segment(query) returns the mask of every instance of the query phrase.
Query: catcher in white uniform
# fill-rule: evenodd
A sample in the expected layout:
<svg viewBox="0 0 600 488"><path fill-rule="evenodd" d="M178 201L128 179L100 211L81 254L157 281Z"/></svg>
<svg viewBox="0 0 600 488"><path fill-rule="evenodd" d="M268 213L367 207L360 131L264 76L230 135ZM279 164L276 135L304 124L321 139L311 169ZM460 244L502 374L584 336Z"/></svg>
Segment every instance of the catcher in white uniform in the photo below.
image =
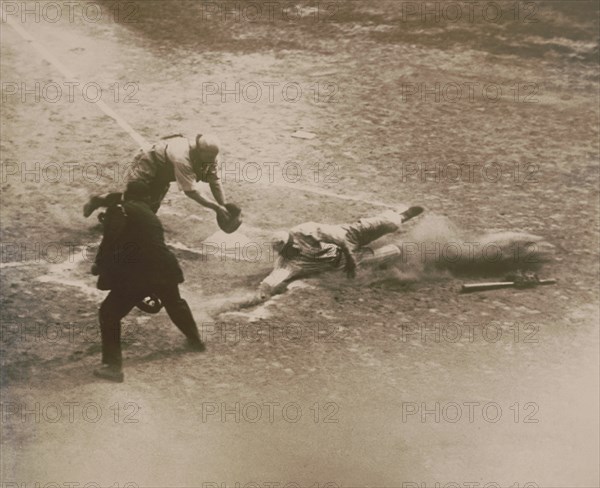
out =
<svg viewBox="0 0 600 488"><path fill-rule="evenodd" d="M178 134L164 138L150 148L141 148L136 154L126 178L127 182L134 181L142 181L150 187L151 197L151 209L156 213L170 187L170 183L176 181L180 190L187 196L201 205L215 211L219 220L228 221L231 217L219 176L219 142L213 135L197 135L194 141ZM84 206L83 214L86 218L98 208L118 204L122 199L122 193L108 193L110 194L92 196ZM199 180L208 183L215 201L205 198L194 186Z"/></svg>
<svg viewBox="0 0 600 488"><path fill-rule="evenodd" d="M344 269L349 279L355 276L357 264L363 261L365 246L386 234L396 232L404 222L422 213L423 207L414 206L401 213L389 210L373 218L364 218L354 223L337 225L323 224L312 222L303 223L293 228L288 232L284 231L276 233L271 240L272 247L277 254L274 269L259 285L259 294L262 299L280 292L293 280L323 272Z"/></svg>

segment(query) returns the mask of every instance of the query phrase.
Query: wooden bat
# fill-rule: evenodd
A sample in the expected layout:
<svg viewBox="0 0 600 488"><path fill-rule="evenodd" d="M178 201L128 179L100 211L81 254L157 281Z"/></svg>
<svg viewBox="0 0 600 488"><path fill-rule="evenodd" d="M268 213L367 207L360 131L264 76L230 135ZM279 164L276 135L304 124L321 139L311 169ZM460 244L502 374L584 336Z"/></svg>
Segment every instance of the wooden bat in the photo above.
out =
<svg viewBox="0 0 600 488"><path fill-rule="evenodd" d="M493 282L473 284L466 284L462 285L461 293L467 293L499 289L508 288L528 288L540 285L549 285L556 284L558 280L552 279L547 279L545 280L540 280L528 282L509 281L503 282Z"/></svg>

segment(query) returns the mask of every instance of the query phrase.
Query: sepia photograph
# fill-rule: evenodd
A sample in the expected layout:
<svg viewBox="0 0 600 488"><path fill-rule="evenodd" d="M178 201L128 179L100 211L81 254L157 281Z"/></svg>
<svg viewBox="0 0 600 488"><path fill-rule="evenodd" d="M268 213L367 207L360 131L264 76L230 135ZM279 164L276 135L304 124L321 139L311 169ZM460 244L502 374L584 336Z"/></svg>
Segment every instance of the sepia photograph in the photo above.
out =
<svg viewBox="0 0 600 488"><path fill-rule="evenodd" d="M0 0L0 488L600 488L600 0Z"/></svg>

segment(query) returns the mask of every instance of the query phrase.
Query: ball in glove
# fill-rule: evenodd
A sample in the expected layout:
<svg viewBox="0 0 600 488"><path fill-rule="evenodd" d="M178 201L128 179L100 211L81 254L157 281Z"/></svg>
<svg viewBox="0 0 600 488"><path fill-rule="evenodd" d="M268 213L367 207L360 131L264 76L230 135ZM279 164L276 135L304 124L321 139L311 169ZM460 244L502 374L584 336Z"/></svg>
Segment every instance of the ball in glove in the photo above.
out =
<svg viewBox="0 0 600 488"><path fill-rule="evenodd" d="M242 211L240 207L233 203L229 203L224 206L228 210L230 217L229 219L223 218L222 214L217 214L217 222L220 229L229 234L235 232L239 228L242 223L241 214Z"/></svg>

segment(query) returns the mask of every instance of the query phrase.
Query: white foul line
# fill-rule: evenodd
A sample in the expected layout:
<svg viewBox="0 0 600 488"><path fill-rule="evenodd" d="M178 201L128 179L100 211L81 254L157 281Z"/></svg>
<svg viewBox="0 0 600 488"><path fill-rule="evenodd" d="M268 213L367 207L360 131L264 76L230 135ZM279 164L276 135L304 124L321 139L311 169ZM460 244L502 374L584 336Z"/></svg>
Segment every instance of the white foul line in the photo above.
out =
<svg viewBox="0 0 600 488"><path fill-rule="evenodd" d="M13 20L11 17L6 20L10 26L25 40L36 50L40 53L45 60L51 64L67 79L76 80L74 75L64 64L42 45L30 34ZM144 147L149 146L149 143L126 121L100 99L96 104L105 114L114 119L121 128L130 135L135 142Z"/></svg>
<svg viewBox="0 0 600 488"><path fill-rule="evenodd" d="M41 54L43 58L57 69L64 77L72 80L76 80L74 74L55 56L36 40L34 37L11 18L7 18L7 22L19 35ZM274 182L267 185L292 189L348 201L356 201L366 203L375 206L394 208L394 206L384 202L373 200L367 200L352 196L339 194L325 190L320 190L307 186L289 183L278 183ZM100 99L96 104L106 115L110 117L137 143L142 147L149 147L150 143L140 134L125 120Z"/></svg>

